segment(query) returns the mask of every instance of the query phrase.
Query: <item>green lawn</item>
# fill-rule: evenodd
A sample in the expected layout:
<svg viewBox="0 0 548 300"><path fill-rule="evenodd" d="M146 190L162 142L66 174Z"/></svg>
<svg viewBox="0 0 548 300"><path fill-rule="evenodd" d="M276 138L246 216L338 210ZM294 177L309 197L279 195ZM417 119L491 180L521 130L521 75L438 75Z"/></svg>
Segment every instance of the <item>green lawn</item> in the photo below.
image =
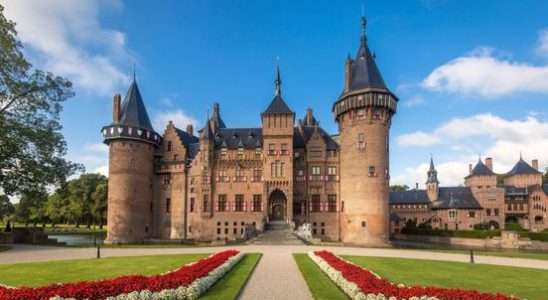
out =
<svg viewBox="0 0 548 300"><path fill-rule="evenodd" d="M474 250L474 255L495 256L501 257L516 258L534 259L541 260L548 260L548 253L542 253L520 252L500 252L494 251ZM454 250L432 249L415 249L420 250L436 252L449 253L470 254L469 250Z"/></svg>
<svg viewBox="0 0 548 300"><path fill-rule="evenodd" d="M349 299L329 278L306 254L293 254L295 260L296 260L298 267L306 282L315 300L345 300Z"/></svg>
<svg viewBox="0 0 548 300"><path fill-rule="evenodd" d="M185 264L196 261L202 258L209 256L209 254L180 254L176 255L139 256L129 257L116 257L100 259L87 259L43 262L5 265L1 265L0 279L0 283L12 286L40 286L52 283L59 283L89 280L96 280L116 277L128 274L141 274L148 275L157 274L176 269Z"/></svg>
<svg viewBox="0 0 548 300"><path fill-rule="evenodd" d="M258 253L253 253L251 254L246 254L244 258L227 274L220 280L208 291L201 297L199 299L203 299L214 300L218 299L229 300L236 299L247 280L262 255Z"/></svg>
<svg viewBox="0 0 548 300"><path fill-rule="evenodd" d="M473 289L490 292L500 292L510 295L514 295L531 300L538 299L545 299L548 294L548 270L488 265L482 264L474 264L455 262L448 262L425 260L419 260L395 258L366 257L356 256L344 256L344 258L356 264L366 268L395 283L402 283L406 285L438 286L445 287L457 287L467 289Z"/></svg>
<svg viewBox="0 0 548 300"><path fill-rule="evenodd" d="M0 245L0 252L10 250L11 248L10 246L4 245Z"/></svg>

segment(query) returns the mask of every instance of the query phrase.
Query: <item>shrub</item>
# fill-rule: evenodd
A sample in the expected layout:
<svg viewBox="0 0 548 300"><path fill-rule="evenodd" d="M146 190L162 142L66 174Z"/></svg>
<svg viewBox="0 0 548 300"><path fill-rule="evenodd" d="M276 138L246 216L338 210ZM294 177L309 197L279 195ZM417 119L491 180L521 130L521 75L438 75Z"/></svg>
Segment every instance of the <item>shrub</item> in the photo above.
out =
<svg viewBox="0 0 548 300"><path fill-rule="evenodd" d="M520 223L505 223L504 228L506 229L504 230L519 231L524 231L524 229L521 225Z"/></svg>
<svg viewBox="0 0 548 300"><path fill-rule="evenodd" d="M434 236L453 237L472 238L478 238L482 239L489 238L497 236L500 236L500 230L462 230L458 231L448 230L438 230L419 228L410 228L404 227L401 232L405 234L419 235Z"/></svg>
<svg viewBox="0 0 548 300"><path fill-rule="evenodd" d="M489 224L487 223L480 223L473 225L474 230L489 230Z"/></svg>

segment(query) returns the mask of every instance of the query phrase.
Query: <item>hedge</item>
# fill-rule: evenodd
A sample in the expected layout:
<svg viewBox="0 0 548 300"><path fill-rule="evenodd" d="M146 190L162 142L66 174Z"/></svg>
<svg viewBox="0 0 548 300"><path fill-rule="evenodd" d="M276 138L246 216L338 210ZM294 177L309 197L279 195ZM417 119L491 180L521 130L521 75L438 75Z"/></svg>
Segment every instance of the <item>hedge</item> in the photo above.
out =
<svg viewBox="0 0 548 300"><path fill-rule="evenodd" d="M400 233L407 234L422 235L433 236L452 237L471 238L475 238L482 239L500 236L502 231L498 230L462 230L458 231L450 230L441 230L418 228L410 228L404 227Z"/></svg>

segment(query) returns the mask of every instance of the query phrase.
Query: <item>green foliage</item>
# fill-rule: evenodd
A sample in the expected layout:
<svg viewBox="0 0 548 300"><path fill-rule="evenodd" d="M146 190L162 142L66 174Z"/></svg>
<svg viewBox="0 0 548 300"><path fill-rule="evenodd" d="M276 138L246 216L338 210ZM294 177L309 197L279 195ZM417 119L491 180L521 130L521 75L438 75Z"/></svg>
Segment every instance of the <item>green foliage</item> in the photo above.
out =
<svg viewBox="0 0 548 300"><path fill-rule="evenodd" d="M15 211L15 209L14 205L10 202L9 197L6 195L0 195L0 222L2 222L12 216Z"/></svg>
<svg viewBox="0 0 548 300"><path fill-rule="evenodd" d="M543 184L548 184L548 168L546 168L545 173L543 176Z"/></svg>
<svg viewBox="0 0 548 300"><path fill-rule="evenodd" d="M487 223L480 223L473 225L474 230L489 230L489 224Z"/></svg>
<svg viewBox="0 0 548 300"><path fill-rule="evenodd" d="M409 186L405 185L391 185L390 187L389 185L389 190L392 191L404 191L409 190Z"/></svg>
<svg viewBox="0 0 548 300"><path fill-rule="evenodd" d="M406 234L418 235L435 236L450 237L473 238L481 238L479 239L489 238L497 236L501 234L500 230L454 230L438 230L426 228L414 228L405 226L407 227L402 228L401 233Z"/></svg>
<svg viewBox="0 0 548 300"><path fill-rule="evenodd" d="M532 240L536 240L541 241L548 242L548 232L545 231L541 232L537 232L521 231L523 232L519 232L520 237L527 237L531 239Z"/></svg>
<svg viewBox="0 0 548 300"><path fill-rule="evenodd" d="M503 184L504 184L504 180L505 174L497 174L497 183L498 185Z"/></svg>
<svg viewBox="0 0 548 300"><path fill-rule="evenodd" d="M524 229L520 223L505 223L504 225L504 229L506 230L517 231L524 231Z"/></svg>
<svg viewBox="0 0 548 300"><path fill-rule="evenodd" d="M66 144L60 130L59 115L62 108L61 103L73 96L72 85L68 80L40 70L33 69L32 64L26 60L22 51L22 44L17 38L17 33L13 22L5 18L3 13L4 9L0 4L0 133L0 188L6 195L20 195L26 191L40 191L48 186L58 184L83 167L65 160Z"/></svg>

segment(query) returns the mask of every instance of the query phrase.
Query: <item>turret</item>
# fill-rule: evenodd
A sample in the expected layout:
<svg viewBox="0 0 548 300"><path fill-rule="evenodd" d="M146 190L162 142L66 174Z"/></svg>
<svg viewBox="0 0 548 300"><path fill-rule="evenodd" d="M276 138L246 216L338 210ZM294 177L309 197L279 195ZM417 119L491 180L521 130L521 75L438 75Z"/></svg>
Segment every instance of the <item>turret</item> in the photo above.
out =
<svg viewBox="0 0 548 300"><path fill-rule="evenodd" d="M121 105L119 95L114 96L113 122L109 125L103 127L102 132L105 144L109 145L109 157L108 230L106 242L112 244L141 242L151 237L152 212L153 202L153 184L152 180L153 172L154 151L162 143L162 137L153 129L135 79L135 77Z"/></svg>
<svg viewBox="0 0 548 300"><path fill-rule="evenodd" d="M437 171L434 166L433 159L431 156L430 166L429 169L427 173L427 180L426 182L427 194L430 201L433 202L437 201L439 196L439 182L437 176Z"/></svg>
<svg viewBox="0 0 548 300"><path fill-rule="evenodd" d="M388 241L389 233L388 193L389 173L388 149L389 145L388 137L392 114L396 113L397 98L387 87L376 64L375 60L368 46L365 32L366 26L366 19L362 16L362 32L360 46L355 59L347 58L345 64L345 81L342 94L334 104L333 109L334 116L339 125L340 137L340 181L341 199L344 203L344 210L341 216L341 240L345 242L365 245L382 246Z"/></svg>

